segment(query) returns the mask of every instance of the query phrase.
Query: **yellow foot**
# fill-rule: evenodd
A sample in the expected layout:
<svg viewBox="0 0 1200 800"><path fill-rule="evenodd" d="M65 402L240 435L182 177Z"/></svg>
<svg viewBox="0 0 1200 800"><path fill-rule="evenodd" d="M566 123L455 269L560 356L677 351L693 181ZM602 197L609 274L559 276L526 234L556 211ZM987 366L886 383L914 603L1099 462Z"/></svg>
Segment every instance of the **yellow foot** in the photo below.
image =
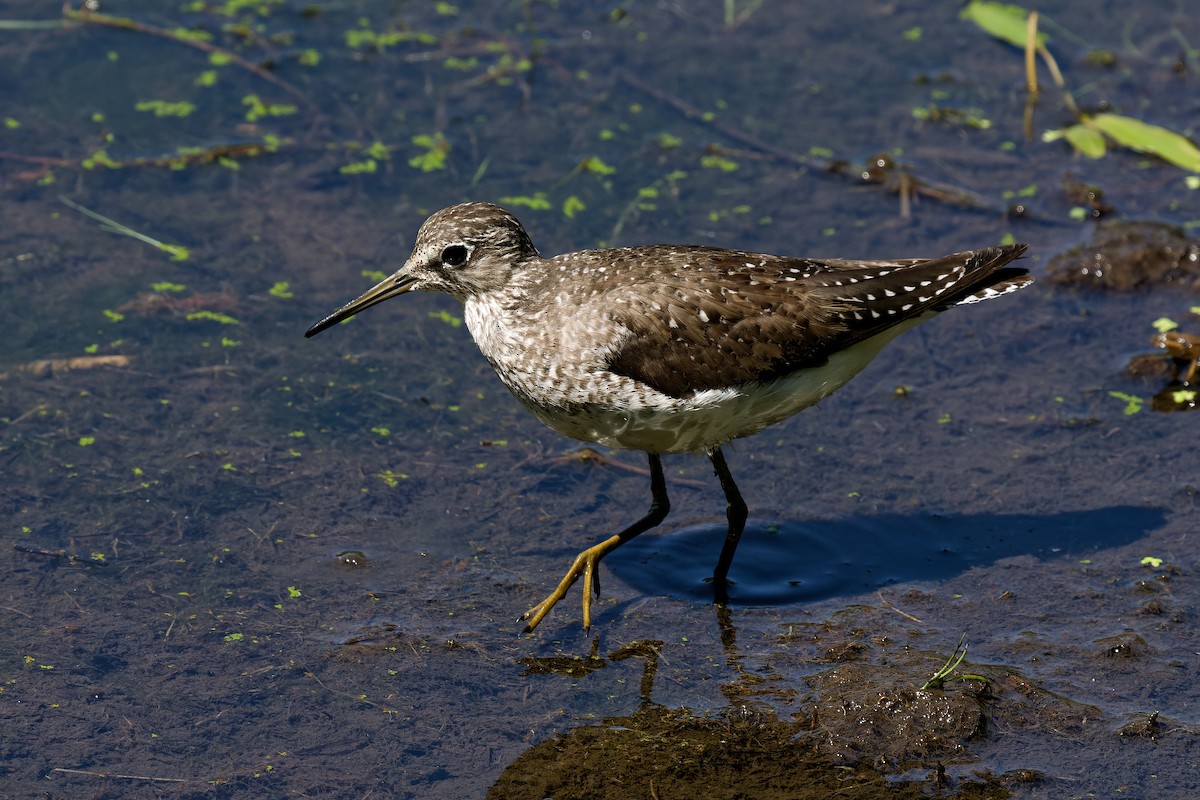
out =
<svg viewBox="0 0 1200 800"><path fill-rule="evenodd" d="M622 542L619 536L614 536L609 539L581 552L575 559L567 572L552 593L520 617L520 621L527 621L526 633L531 632L560 600L564 598L571 587L581 576L584 580L585 587L583 591L583 627L585 632L590 629L591 621L590 617L593 594L598 596L600 591L598 567L600 559Z"/></svg>

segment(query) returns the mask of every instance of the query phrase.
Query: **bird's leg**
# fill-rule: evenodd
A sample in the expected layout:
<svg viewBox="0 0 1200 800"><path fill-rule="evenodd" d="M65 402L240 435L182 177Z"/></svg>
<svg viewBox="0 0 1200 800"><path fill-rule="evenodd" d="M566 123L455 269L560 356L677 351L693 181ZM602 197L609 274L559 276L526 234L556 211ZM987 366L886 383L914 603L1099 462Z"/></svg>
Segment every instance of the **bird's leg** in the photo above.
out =
<svg viewBox="0 0 1200 800"><path fill-rule="evenodd" d="M621 532L580 553L554 591L547 597L524 614L520 619L528 622L524 632L531 632L567 592L578 578L583 577L585 585L583 593L583 626L585 631L590 628L590 615L593 592L599 595L599 580L598 569L599 561L610 552L640 534L660 524L668 514L670 507L660 455L649 454L652 500L651 508L645 516Z"/></svg>
<svg viewBox="0 0 1200 800"><path fill-rule="evenodd" d="M715 602L723 605L728 601L727 577L738 543L743 532L748 513L747 507L728 468L720 448L715 447L708 453L727 500L727 511L728 529L719 559L714 570L713 579Z"/></svg>

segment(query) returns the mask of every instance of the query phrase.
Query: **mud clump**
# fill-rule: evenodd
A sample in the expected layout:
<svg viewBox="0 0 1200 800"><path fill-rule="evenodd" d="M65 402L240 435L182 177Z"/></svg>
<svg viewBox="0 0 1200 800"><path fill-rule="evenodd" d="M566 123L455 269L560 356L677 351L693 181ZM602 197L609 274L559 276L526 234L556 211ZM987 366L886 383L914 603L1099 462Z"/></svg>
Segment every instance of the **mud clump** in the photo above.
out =
<svg viewBox="0 0 1200 800"><path fill-rule="evenodd" d="M1114 222L1100 225L1090 243L1079 245L1054 257L1048 266L1048 279L1057 286L1127 292L1162 286L1177 286L1192 292L1200 292L1200 242L1188 238L1181 228L1167 224L1143 222Z"/></svg>
<svg viewBox="0 0 1200 800"><path fill-rule="evenodd" d="M527 800L537 798L608 800L644 800L648 798L741 798L745 800L824 800L828 797L903 800L923 800L933 792L943 798L997 799L1011 796L998 777L981 776L981 780L952 778L936 765L931 765L926 780L902 781L863 763L850 772L814 748L802 724L779 719L768 710L745 706L730 708L725 714L710 717L648 704L631 716L604 720L603 725L582 727L539 744L512 763L488 793L489 800Z"/></svg>
<svg viewBox="0 0 1200 800"><path fill-rule="evenodd" d="M815 731L819 737L819 748L837 764L854 764L866 759L893 767L903 767L930 759L971 760L965 743L985 734L986 717L981 695L988 685L982 681L961 681L950 691L917 689L911 675L902 670L857 664L837 668L814 677L813 687L818 699L815 709Z"/></svg>

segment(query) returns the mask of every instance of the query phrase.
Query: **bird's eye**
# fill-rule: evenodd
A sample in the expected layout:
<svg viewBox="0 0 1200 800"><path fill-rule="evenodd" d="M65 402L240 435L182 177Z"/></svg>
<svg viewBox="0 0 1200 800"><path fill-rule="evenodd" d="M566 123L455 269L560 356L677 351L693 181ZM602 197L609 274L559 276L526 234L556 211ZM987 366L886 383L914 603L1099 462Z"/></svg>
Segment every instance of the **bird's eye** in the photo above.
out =
<svg viewBox="0 0 1200 800"><path fill-rule="evenodd" d="M441 254L441 261L443 265L450 267L457 267L462 266L466 262L469 255L469 250L465 245L459 244L456 244L445 247Z"/></svg>

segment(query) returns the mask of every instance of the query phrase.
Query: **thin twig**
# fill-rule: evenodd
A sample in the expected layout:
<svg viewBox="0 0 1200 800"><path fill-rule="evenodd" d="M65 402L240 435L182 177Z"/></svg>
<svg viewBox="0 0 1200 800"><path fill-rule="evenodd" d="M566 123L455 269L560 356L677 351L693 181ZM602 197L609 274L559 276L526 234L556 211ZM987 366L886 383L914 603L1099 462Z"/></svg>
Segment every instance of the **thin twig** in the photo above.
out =
<svg viewBox="0 0 1200 800"><path fill-rule="evenodd" d="M924 624L922 619L907 613L901 610L884 598L881 591L877 593L880 600L885 606L909 620L917 623Z"/></svg>
<svg viewBox="0 0 1200 800"><path fill-rule="evenodd" d="M1038 11L1031 11L1027 20L1027 26L1025 56L1025 65L1028 93L1036 98L1038 91L1038 84L1035 58L1037 47L1038 23Z"/></svg>
<svg viewBox="0 0 1200 800"><path fill-rule="evenodd" d="M86 770L82 770L65 768L53 768L50 772L55 772L104 778L115 779L138 780L155 782L178 783L186 783L188 779L137 775L110 773L104 773Z"/></svg>

